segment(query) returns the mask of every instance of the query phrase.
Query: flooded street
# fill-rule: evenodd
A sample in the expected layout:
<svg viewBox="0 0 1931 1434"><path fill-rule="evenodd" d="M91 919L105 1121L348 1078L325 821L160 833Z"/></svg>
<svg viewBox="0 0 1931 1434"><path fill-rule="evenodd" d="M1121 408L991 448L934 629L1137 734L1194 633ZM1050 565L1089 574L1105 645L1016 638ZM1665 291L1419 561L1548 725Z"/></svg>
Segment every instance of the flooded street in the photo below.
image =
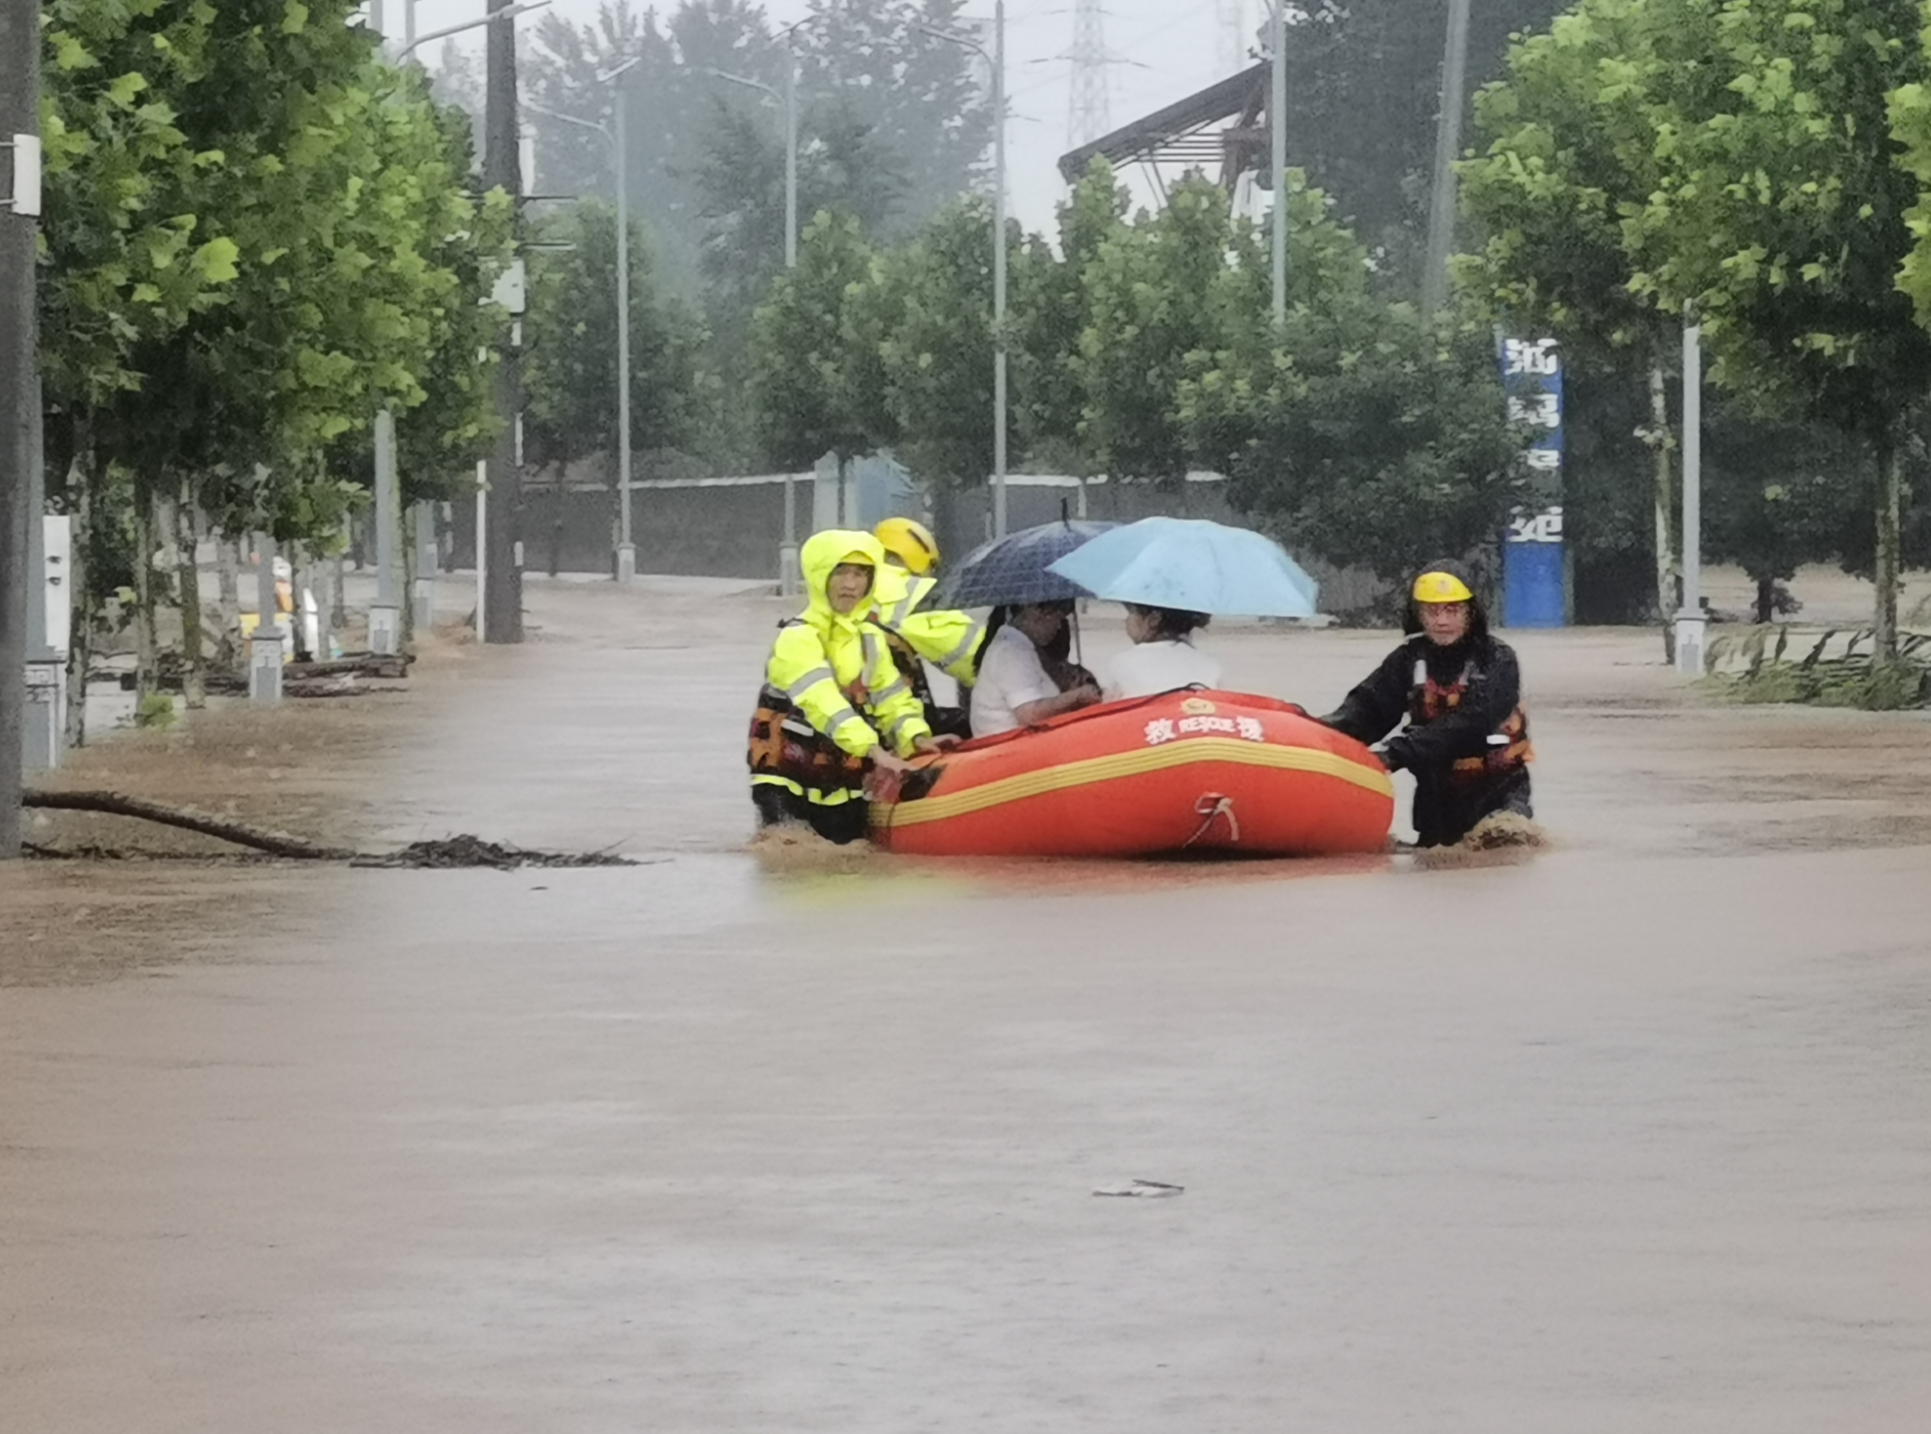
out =
<svg viewBox="0 0 1931 1434"><path fill-rule="evenodd" d="M0 1408L18 1431L464 1431L1191 1431L1920 1431L1931 1396L1931 716L1706 705L1661 665L1652 633L1594 630L1517 637L1537 727L1536 804L1555 845L1524 865L1424 872L1402 857L1322 863L922 863L860 854L753 856L743 733L778 603L716 582L530 583L534 641L513 651L439 645L401 697L290 705L283 728L218 713L196 781L230 780L239 814L373 849L463 831L537 848L622 850L641 865L615 870L420 872L162 862L30 863L0 878ZM1229 683L1327 709L1388 647L1387 634L1213 628ZM182 798L174 735L90 752L100 783ZM1095 1197L1135 1179L1185 1186L1174 1199ZM1089 621L1088 659L1124 643L1104 608Z"/></svg>

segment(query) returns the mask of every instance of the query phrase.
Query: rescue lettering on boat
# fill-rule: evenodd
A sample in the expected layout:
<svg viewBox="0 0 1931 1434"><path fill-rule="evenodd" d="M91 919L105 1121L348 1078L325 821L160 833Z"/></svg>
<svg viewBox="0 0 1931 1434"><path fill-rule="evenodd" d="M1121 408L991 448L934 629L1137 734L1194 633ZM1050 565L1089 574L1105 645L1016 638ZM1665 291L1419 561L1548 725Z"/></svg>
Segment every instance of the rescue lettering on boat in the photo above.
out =
<svg viewBox="0 0 1931 1434"><path fill-rule="evenodd" d="M1159 718L1147 722L1144 729L1145 743L1150 746L1157 746L1184 736L1233 735L1245 740L1258 743L1266 741L1264 726L1259 719L1251 717L1231 718L1212 713L1211 704L1199 703L1209 708L1209 713L1197 713L1177 719Z"/></svg>

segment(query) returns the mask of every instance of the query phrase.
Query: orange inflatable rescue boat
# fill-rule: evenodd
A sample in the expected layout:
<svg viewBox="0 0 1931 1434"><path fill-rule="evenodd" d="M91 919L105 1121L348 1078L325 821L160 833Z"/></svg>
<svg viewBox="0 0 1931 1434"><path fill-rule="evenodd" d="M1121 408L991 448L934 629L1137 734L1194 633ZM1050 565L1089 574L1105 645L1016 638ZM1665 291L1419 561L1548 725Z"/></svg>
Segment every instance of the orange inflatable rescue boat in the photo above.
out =
<svg viewBox="0 0 1931 1434"><path fill-rule="evenodd" d="M1213 690L1183 689L1153 697L1117 702L1061 717L1043 727L975 740L928 762L905 780L896 795L870 803L871 838L892 852L933 855L1142 856L1210 849L1270 856L1376 852L1383 849L1393 816L1394 792L1387 770L1365 747L1309 718L1302 709L1273 699Z"/></svg>

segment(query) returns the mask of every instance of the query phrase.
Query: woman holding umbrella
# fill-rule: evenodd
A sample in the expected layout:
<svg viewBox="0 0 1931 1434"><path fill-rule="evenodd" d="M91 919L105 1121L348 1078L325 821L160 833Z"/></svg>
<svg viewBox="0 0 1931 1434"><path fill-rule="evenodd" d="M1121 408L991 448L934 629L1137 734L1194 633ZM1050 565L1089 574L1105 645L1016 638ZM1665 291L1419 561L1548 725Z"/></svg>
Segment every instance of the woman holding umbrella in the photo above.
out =
<svg viewBox="0 0 1931 1434"><path fill-rule="evenodd" d="M1210 613L1303 618L1313 616L1319 587L1272 539L1252 531L1203 520L1154 517L1111 530L1054 562L1049 569L1098 597L1126 605L1132 649L1109 663L1105 688L1108 699L1149 696L1191 685L1219 687L1222 672L1217 659L1193 646L1193 634L1207 625Z"/></svg>

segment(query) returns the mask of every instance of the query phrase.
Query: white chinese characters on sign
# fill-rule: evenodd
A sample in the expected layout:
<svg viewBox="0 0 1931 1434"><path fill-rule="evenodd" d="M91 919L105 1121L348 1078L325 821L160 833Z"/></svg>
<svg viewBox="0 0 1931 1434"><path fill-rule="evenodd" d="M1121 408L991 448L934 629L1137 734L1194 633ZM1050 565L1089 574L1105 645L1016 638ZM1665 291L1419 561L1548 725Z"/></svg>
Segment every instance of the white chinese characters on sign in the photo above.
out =
<svg viewBox="0 0 1931 1434"><path fill-rule="evenodd" d="M1509 339L1504 342L1503 360L1505 376L1548 376L1560 371L1560 360L1557 343L1555 339L1529 340Z"/></svg>
<svg viewBox="0 0 1931 1434"><path fill-rule="evenodd" d="M1558 544L1563 541L1563 509L1559 506L1552 506L1537 513L1519 512L1511 519L1507 539L1511 543L1533 543Z"/></svg>
<svg viewBox="0 0 1931 1434"><path fill-rule="evenodd" d="M1265 742L1264 726L1259 719L1251 717L1232 718L1215 714L1196 714L1177 719L1161 718L1149 721L1144 728L1146 745L1160 745L1184 736L1223 734L1234 735L1251 742Z"/></svg>
<svg viewBox="0 0 1931 1434"><path fill-rule="evenodd" d="M1508 400L1508 418L1510 422L1550 430L1558 429L1561 425L1561 399L1553 391L1523 397L1512 396Z"/></svg>

